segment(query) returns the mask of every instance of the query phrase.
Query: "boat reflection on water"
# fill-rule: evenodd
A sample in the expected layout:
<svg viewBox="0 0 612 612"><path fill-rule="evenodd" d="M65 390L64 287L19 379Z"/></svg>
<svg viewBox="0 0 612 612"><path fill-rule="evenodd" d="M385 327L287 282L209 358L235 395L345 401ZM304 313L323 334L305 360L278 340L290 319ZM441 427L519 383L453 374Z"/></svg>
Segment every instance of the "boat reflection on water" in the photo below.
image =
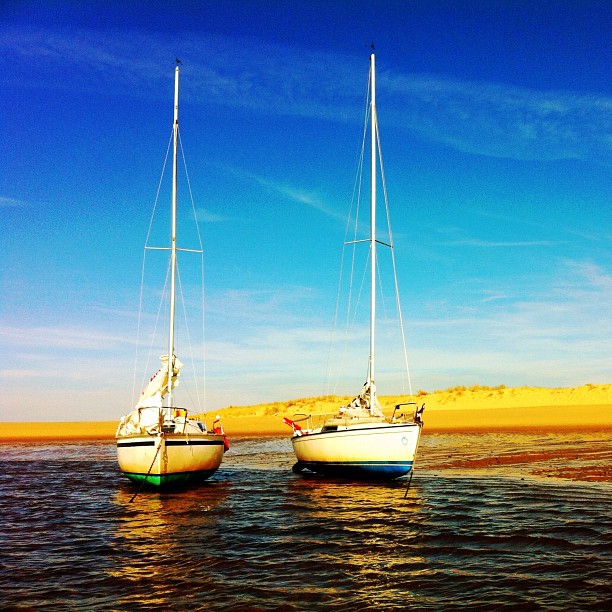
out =
<svg viewBox="0 0 612 612"><path fill-rule="evenodd" d="M341 593L359 592L358 601L352 600L357 609L403 609L413 601L419 601L416 578L423 573L432 572L431 563L421 542L428 520L428 507L416 477L406 495L406 484L398 481L371 483L303 474L292 479L288 486L287 496L291 501L291 510L300 515L299 542L295 547L301 557L300 561L292 561L289 570L303 566L309 568L308 582L320 584L316 595L331 601ZM332 558L334 566L334 581L325 580ZM398 590L398 578L403 587Z"/></svg>
<svg viewBox="0 0 612 612"><path fill-rule="evenodd" d="M222 520L220 509L230 494L231 484L223 482L210 482L192 489L168 493L163 493L144 490L135 497L133 488L127 483L119 489L112 501L117 508L117 525L112 545L119 550L121 563L108 569L108 575L115 583L115 603L128 609L132 603L145 607L153 606L157 609L172 609L178 592L186 589L189 582L196 575L201 585L206 575L201 571L204 558L208 564L214 564L215 558L223 555L218 546L210 546L211 540L217 539ZM189 600L189 593L183 592L181 596L183 603Z"/></svg>
<svg viewBox="0 0 612 612"><path fill-rule="evenodd" d="M406 484L399 481L368 483L292 473L293 450L287 437L236 439L214 477L200 486L179 492L144 491L135 497L131 484L118 478L114 443L92 444L90 460L83 460L83 445L67 443L36 445L4 445L0 450L6 466L2 473L0 502L4 523L3 569L0 573L3 609L159 610L442 610L473 607L514 607L518 609L554 609L589 610L609 609L609 508L612 456L608 432L574 433L425 435L426 449L406 497Z"/></svg>
<svg viewBox="0 0 612 612"><path fill-rule="evenodd" d="M302 473L299 479L293 477L289 484L290 495L300 497L306 496L311 500L313 509L322 509L321 504L330 505L347 506L347 510L353 509L359 512L367 509L378 508L389 511L397 510L402 512L406 506L417 505L421 499L418 483L418 476L413 481L406 495L408 479L389 481L374 482L366 481L350 481L346 479L324 477L318 474Z"/></svg>
<svg viewBox="0 0 612 612"><path fill-rule="evenodd" d="M113 501L124 509L119 518L118 536L136 544L143 538L148 539L157 536L174 541L216 526L218 515L213 511L227 499L231 484L215 482L210 484L206 483L193 489L176 491L171 493L161 493L144 490L134 497L134 489L126 485L119 489Z"/></svg>

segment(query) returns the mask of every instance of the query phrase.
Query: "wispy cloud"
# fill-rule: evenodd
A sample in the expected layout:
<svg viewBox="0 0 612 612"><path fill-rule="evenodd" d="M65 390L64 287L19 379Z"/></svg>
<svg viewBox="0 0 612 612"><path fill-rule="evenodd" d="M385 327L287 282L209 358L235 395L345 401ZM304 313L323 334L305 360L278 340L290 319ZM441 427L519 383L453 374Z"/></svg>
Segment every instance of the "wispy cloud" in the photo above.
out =
<svg viewBox="0 0 612 612"><path fill-rule="evenodd" d="M230 171L235 175L248 180L257 184L268 192L276 195L286 200L300 205L304 205L314 209L332 218L343 221L345 220L342 215L328 207L323 196L317 192L299 188L280 182L269 179L251 172L239 169L234 169Z"/></svg>
<svg viewBox="0 0 612 612"><path fill-rule="evenodd" d="M443 244L454 246L466 246L488 248L517 247L550 246L552 246L558 243L549 240L529 241L496 241L477 239L459 239L451 241L445 242Z"/></svg>
<svg viewBox="0 0 612 612"><path fill-rule="evenodd" d="M25 206L25 203L17 199L8 197L0 196L0 208L13 208Z"/></svg>
<svg viewBox="0 0 612 612"><path fill-rule="evenodd" d="M181 34L179 39L135 32L62 31L31 30L27 31L5 28L0 31L0 55L17 67L21 81L30 77L30 87L62 88L61 69L68 62L82 91L104 90L106 94L161 96L166 94L169 58L174 58L176 47L183 50L184 70L189 72L189 86L183 96L209 104L250 108L260 113L319 118L338 121L360 120L367 72L358 58L325 52L305 52L285 46L272 45L253 39L240 39L202 34ZM460 81L442 77L393 72L382 68L378 80L380 105L387 122L411 131L425 138L468 153L528 160L585 159L604 165L612 165L612 144L609 119L612 109L612 97L568 91L539 91L500 83ZM12 71L5 71L1 82L10 82ZM28 67L27 73L18 69L21 65Z"/></svg>
<svg viewBox="0 0 612 612"><path fill-rule="evenodd" d="M230 220L235 221L235 219L229 219L228 217L212 212L207 209L201 207L196 210L196 216L198 222L207 223L213 223L224 222Z"/></svg>
<svg viewBox="0 0 612 612"><path fill-rule="evenodd" d="M438 229L440 234L446 237L439 241L439 244L447 246L482 248L490 249L491 248L520 248L543 247L559 246L559 241L551 240L524 240L502 239L497 240L474 237L465 237L461 228L452 227Z"/></svg>
<svg viewBox="0 0 612 612"><path fill-rule="evenodd" d="M511 298L510 294L491 294L484 297L483 297L481 301L484 302L492 302L502 300L506 300L510 298Z"/></svg>
<svg viewBox="0 0 612 612"><path fill-rule="evenodd" d="M60 77L64 64L69 62L72 75L71 86L77 83L81 91L102 91L112 94L164 97L168 86L168 73L177 49L181 49L183 72L189 75L189 86L183 89L183 98L214 104L256 109L260 111L299 116L325 116L342 117L347 101L352 101L355 92L361 93L361 83L355 84L354 75L361 73L347 70L347 57L340 58L330 53L300 51L247 38L238 39L202 33L194 34L182 32L176 37L151 33L120 31L108 32L70 29L54 30L11 28L0 29L0 50L17 65L27 66L30 70L20 74L20 82L33 87L59 88L67 87Z"/></svg>
<svg viewBox="0 0 612 612"><path fill-rule="evenodd" d="M604 225L597 227L597 231L586 232L581 231L574 227L561 225L551 228L550 224L526 219L516 215L508 215L492 212L484 209L469 209L471 214L502 221L508 226L521 226L533 228L549 233L553 228L557 234L561 234L565 236L574 236L594 243L609 242L612 238Z"/></svg>
<svg viewBox="0 0 612 612"><path fill-rule="evenodd" d="M496 83L460 81L416 75L397 75L387 74L381 84L393 95L395 119L398 124L404 121L404 125L426 137L466 152L501 157L524 159L587 159L605 164L612 164L612 145L609 119L612 108L612 98L568 91L541 91Z"/></svg>
<svg viewBox="0 0 612 612"><path fill-rule="evenodd" d="M612 276L593 262L569 260L558 262L547 277L497 279L493 285L482 281L480 290L470 291L470 300L432 311L428 319L421 307L413 305L405 311L410 361L414 386L431 390L446 381L449 385L466 383L519 385L530 384L567 386L609 380L612 356L609 339L612 335L609 304L612 300ZM237 292L229 303L240 321L244 319L246 341L227 341L228 336L214 339L213 360L222 359L213 367L214 375L247 377L257 389L258 397L264 398L274 383L272 372L278 373L276 390L288 389L283 397L292 397L290 390L296 390L295 369L299 363L301 389L311 395L326 392L324 377L340 375L336 383L342 393L351 393L351 383L367 366L367 328L361 338L353 332L345 368L340 365L338 347L334 346L332 371L326 371L330 351L331 331L329 322L294 312L295 305L301 303L307 310L317 296L311 293L259 296ZM400 389L401 374L391 370L403 362L396 334L385 332L387 323L380 328L379 358L388 362L391 354L395 360L379 372L383 388ZM246 314L250 311L256 312L251 319ZM282 323L279 327L275 322L279 316Z"/></svg>
<svg viewBox="0 0 612 612"><path fill-rule="evenodd" d="M612 275L591 261L566 260L553 270L550 277L516 287L514 279L498 280L494 286L475 293L469 303L434 312L426 319L420 306L412 305L406 319L414 390L444 388L457 384L487 384L567 386L589 382L609 382L612 353L609 340L612 335L609 305L612 301ZM207 396L210 410L226 406L280 400L326 393L331 334L329 322L318 308L320 296L307 287L290 287L282 290L226 291L214 296L206 347ZM117 419L130 405L133 365L133 346L107 326L103 329L62 327L0 328L0 343L13 349L0 375L5 382L7 406L26 408L45 400L46 419L67 419L65 388L89 394L90 400L74 409L81 419ZM352 340L364 345L364 352L351 350L335 384L337 392L350 393L367 366L367 329ZM397 344L397 334L388 334L381 328L380 358L397 357L396 368L402 359L390 343ZM386 392L401 391L401 375L386 368L380 370L380 386ZM191 385L185 372L185 388ZM341 363L333 362L334 371Z"/></svg>
<svg viewBox="0 0 612 612"><path fill-rule="evenodd" d="M589 261L580 261L566 260L566 265L569 271L573 273L572 276L576 276L584 280L588 287L607 292L609 297L612 298L612 275L606 272L598 265Z"/></svg>
<svg viewBox="0 0 612 612"><path fill-rule="evenodd" d="M121 345L126 343L124 336L84 327L80 328L43 326L26 327L8 326L0 326L0 343L6 347L39 348L45 348L54 351L59 351L64 349L102 351L107 350L113 346Z"/></svg>
<svg viewBox="0 0 612 612"><path fill-rule="evenodd" d="M495 288L481 292L486 298L477 302L473 299L470 309L456 305L442 316L410 321L415 351L414 362L422 380L427 381L441 372L454 378L452 384L467 384L461 380L482 384L540 384L566 386L588 382L608 382L612 371L612 350L609 339L612 335L612 321L609 316L609 305L612 300L612 276L599 266L591 262L567 260L559 263L549 277L530 282L521 278L519 286L514 279L497 280Z"/></svg>

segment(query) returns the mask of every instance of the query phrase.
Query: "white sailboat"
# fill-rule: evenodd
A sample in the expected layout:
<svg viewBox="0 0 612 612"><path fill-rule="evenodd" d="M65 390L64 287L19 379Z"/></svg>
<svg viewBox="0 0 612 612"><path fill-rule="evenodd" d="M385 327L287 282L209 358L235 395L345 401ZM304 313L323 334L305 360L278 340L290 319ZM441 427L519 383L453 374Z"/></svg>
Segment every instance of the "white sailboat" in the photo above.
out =
<svg viewBox="0 0 612 612"><path fill-rule="evenodd" d="M295 420L283 419L293 428L292 445L298 462L293 467L294 472L300 472L306 469L320 474L361 479L392 479L404 476L412 473L423 422L421 416L425 405L419 408L411 402L398 405L389 419L385 417L378 400L375 381L376 268L376 180L378 131L375 96L375 55L370 55L370 113L371 159L370 232L370 347L367 379L360 393L346 406L340 407L338 413L325 420L321 426L312 426L313 419L311 414ZM415 409L409 414L399 414L400 406L413 404ZM304 420L307 426L299 425Z"/></svg>
<svg viewBox="0 0 612 612"><path fill-rule="evenodd" d="M177 226L178 120L179 65L175 69L173 140L173 161L171 223L171 245L167 249L170 255L170 285L168 339L168 353L161 356L162 367L150 380L133 410L121 419L116 434L118 463L121 471L133 482L155 488L198 483L210 477L219 467L228 444L218 419L213 425L213 431L207 431L205 422L191 415L187 409L175 405L175 395L173 391L177 384L182 365L175 353L175 328L177 261Z"/></svg>

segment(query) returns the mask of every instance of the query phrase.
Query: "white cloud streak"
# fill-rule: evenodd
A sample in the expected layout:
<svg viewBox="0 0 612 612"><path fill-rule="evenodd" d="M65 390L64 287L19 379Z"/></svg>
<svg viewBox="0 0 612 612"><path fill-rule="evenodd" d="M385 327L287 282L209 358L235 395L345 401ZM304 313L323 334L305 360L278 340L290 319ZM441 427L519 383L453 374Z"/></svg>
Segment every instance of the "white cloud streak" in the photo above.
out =
<svg viewBox="0 0 612 612"><path fill-rule="evenodd" d="M485 155L529 160L570 159L586 159L608 165L612 162L611 120L612 98L568 91L541 91L495 83L466 82L416 75L388 75L381 85L388 88L394 98L396 123L403 121L397 115L400 108L405 125L429 138L465 152Z"/></svg>
<svg viewBox="0 0 612 612"><path fill-rule="evenodd" d="M488 248L513 247L552 246L556 244L555 242L546 240L534 241L494 241L478 239L460 239L442 243L444 244L454 246L466 246Z"/></svg>
<svg viewBox="0 0 612 612"><path fill-rule="evenodd" d="M0 208L15 208L25 206L25 203L21 201L14 198L0 196Z"/></svg>
<svg viewBox="0 0 612 612"><path fill-rule="evenodd" d="M107 350L114 346L126 344L126 340L123 336L111 333L106 333L98 329L92 329L84 327L75 328L46 326L21 327L0 325L0 345L4 343L5 347L18 346L29 348L49 348L56 351L65 349L78 350L89 350L94 351Z"/></svg>
<svg viewBox="0 0 612 612"><path fill-rule="evenodd" d="M457 308L444 318L413 321L411 326L417 351L417 365L426 378L436 375L436 371L454 375L455 384L542 384L568 386L590 382L608 382L612 373L612 320L609 316L609 305L612 299L612 276L591 262L569 260L561 263L550 278L528 287L523 284L514 291L509 280L501 299L481 301L480 306L473 302L471 315L466 316Z"/></svg>
<svg viewBox="0 0 612 612"><path fill-rule="evenodd" d="M344 217L335 211L328 208L322 196L315 192L305 190L290 186L285 183L280 183L252 173L242 170L234 169L232 172L236 175L254 182L270 193L272 193L288 201L309 207L337 220L344 221Z"/></svg>
<svg viewBox="0 0 612 612"><path fill-rule="evenodd" d="M468 309L457 307L443 315L434 310L430 318L406 317L413 390L443 388L459 384L572 386L577 384L609 382L612 371L612 321L609 316L609 305L612 301L612 276L592 262L567 260L546 280L515 290L510 282L492 295L501 299L479 300L475 295ZM309 290L296 287L280 292L226 292L214 298L229 313L221 327L216 319L206 340L208 409L325 394L331 330L327 321L313 314L304 316L320 298ZM20 353L12 356L0 374L5 385L5 405L23 416L45 396L46 419L66 419L67 390L79 393L79 408L69 408L83 419L104 420L118 418L130 405L133 362L132 347L109 329L65 328L12 329L5 326L0 331L0 340L6 347L21 343ZM366 370L367 355L353 349L364 339L352 337L347 360L335 382L337 392L350 394ZM387 393L402 392L401 375L390 367L391 372L380 371L380 387ZM397 348L387 344L384 324L379 351L383 360L386 353L397 355L396 369L402 361ZM332 361L334 372L341 365L335 357ZM92 399L84 405L82 392Z"/></svg>
<svg viewBox="0 0 612 612"><path fill-rule="evenodd" d="M167 90L168 58L173 58L175 48L183 49L183 68L189 71L190 86L183 94L193 100L230 107L249 108L259 113L318 118L337 121L360 120L366 76L362 64L356 58L323 52L306 53L287 47L269 45L253 39L237 39L201 34L181 34L180 40L137 32L120 32L20 30L0 29L0 55L15 68L3 72L2 83L11 84L13 70L20 72L20 82L29 75L29 87L61 88L65 86L61 78L63 67L69 60L74 77L70 81L71 87L76 82L83 91L103 91L107 94L157 97ZM385 116L385 124L403 128L459 151L488 156L530 160L581 159L605 165L612 165L612 97L568 91L540 91L497 83L459 81L442 77L395 73L382 69L378 79L381 111Z"/></svg>

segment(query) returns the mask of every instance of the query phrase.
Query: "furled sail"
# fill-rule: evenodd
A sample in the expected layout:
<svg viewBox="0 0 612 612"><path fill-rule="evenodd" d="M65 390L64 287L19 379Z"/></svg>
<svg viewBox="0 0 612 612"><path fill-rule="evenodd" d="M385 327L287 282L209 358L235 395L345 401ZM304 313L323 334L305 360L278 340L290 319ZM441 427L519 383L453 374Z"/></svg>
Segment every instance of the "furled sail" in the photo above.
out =
<svg viewBox="0 0 612 612"><path fill-rule="evenodd" d="M168 391L168 355L162 355L160 359L162 363L162 367L158 371L150 380L147 386L142 393L138 403L134 408L158 407L162 407L162 400ZM173 361L171 386L175 388L179 383L178 379L182 365L183 365L175 355Z"/></svg>
<svg viewBox="0 0 612 612"><path fill-rule="evenodd" d="M341 412L345 414L349 414L354 411L365 410L370 412L374 416L382 417L383 415L382 409L378 399L374 382L370 382L366 381L359 395L352 400Z"/></svg>

